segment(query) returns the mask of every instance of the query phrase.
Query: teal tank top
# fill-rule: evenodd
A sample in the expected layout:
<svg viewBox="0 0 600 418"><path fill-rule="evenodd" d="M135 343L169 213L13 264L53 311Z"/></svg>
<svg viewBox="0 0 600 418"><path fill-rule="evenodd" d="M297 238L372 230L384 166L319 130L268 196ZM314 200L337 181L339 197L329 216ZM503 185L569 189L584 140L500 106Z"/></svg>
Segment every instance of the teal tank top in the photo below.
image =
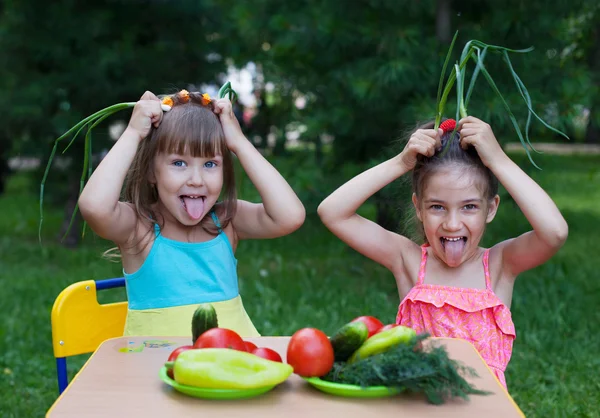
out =
<svg viewBox="0 0 600 418"><path fill-rule="evenodd" d="M156 309L195 304L228 300L239 295L237 271L237 262L229 239L221 228L219 220L215 213L210 213L219 233L213 240L197 243L185 243L166 238L161 235L159 226L155 224L155 240L149 254L143 264L136 272L129 274L124 272L129 310Z"/></svg>

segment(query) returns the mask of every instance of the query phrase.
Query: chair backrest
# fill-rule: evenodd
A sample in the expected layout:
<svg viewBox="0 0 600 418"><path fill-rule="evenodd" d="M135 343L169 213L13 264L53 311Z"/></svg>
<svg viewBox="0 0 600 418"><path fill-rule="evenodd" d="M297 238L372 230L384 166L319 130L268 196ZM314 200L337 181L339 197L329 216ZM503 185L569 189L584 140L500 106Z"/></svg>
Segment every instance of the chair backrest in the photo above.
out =
<svg viewBox="0 0 600 418"><path fill-rule="evenodd" d="M127 309L127 302L100 304L97 298L97 290L121 287L125 285L124 277L97 281L89 280L75 283L67 287L59 294L54 303L51 314L51 325L54 356L57 360L57 371L59 382L59 391L61 394L68 383L66 375L66 357L93 352L105 340L123 335Z"/></svg>

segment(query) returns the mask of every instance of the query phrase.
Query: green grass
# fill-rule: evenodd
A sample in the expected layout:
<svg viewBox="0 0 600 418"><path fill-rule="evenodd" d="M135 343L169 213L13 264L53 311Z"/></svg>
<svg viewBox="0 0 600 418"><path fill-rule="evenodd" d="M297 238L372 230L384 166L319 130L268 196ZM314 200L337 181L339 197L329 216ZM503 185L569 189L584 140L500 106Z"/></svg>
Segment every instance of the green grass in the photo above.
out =
<svg viewBox="0 0 600 418"><path fill-rule="evenodd" d="M517 336L507 378L511 394L528 417L599 417L600 405L600 385L597 377L600 361L595 351L600 344L600 311L596 308L600 295L598 244L596 240L600 232L600 157L541 156L536 160L545 170L527 169L556 201L571 227L568 243L550 262L521 276L515 287L513 307ZM51 344L50 312L54 299L63 288L75 281L120 276L120 265L104 261L99 255L111 245L89 234L80 248L72 250L55 243L62 215L62 210L47 208L43 247L37 241L38 209L36 196L29 186L27 176L12 177L7 193L0 198L0 307L0 402L1 417L41 417L57 397L55 370ZM390 273L347 247L333 236L314 218L310 218L298 232L280 239L241 243L238 250L240 287L248 312L263 335L289 335L299 328L307 326L317 327L329 333L353 317L365 314L378 316L386 323L394 320L399 300L394 281ZM485 241L487 245L525 231L528 224L509 197L503 194L499 214L489 228ZM84 363L86 355L69 362L71 375ZM124 297L123 290L115 290L102 300L116 300ZM526 157L518 156L523 165L527 167ZM308 210L314 212L315 204L313 199ZM372 214L372 207L367 207L365 213ZM338 185L332 183L329 192Z"/></svg>

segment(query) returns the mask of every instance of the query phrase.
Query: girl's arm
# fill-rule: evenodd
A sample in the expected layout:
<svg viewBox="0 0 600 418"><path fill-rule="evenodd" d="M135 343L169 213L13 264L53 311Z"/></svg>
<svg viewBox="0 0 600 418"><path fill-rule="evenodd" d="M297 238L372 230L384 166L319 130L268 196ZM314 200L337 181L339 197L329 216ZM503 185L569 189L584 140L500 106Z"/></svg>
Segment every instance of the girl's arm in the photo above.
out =
<svg viewBox="0 0 600 418"><path fill-rule="evenodd" d="M78 201L80 211L83 217L94 232L103 238L110 240L118 244L126 243L132 235L135 229L137 218L135 211L129 204L119 201L121 190L127 173L136 153L140 141L147 136L152 125L157 126L162 118L163 112L161 108L159 99L152 93L146 92L137 103L134 108L128 127L95 170L84 188Z"/></svg>
<svg viewBox="0 0 600 418"><path fill-rule="evenodd" d="M358 215L356 211L368 198L387 185L409 171L415 166L417 155L432 156L439 145L440 132L432 130L419 130L411 136L404 150L399 155L376 166L360 174L349 181L336 190L319 205L318 212L323 223L330 231L355 250L389 269L394 270L397 262L401 261L404 250L415 244L407 238L387 230L376 223Z"/></svg>
<svg viewBox="0 0 600 418"><path fill-rule="evenodd" d="M461 135L461 144L475 146L483 162L491 170L515 201L533 228L533 230L513 239L505 241L498 245L502 253L503 264L509 274L514 277L522 272L540 265L552 257L561 247L567 239L568 231L568 225L555 204L545 191L510 159L503 151L499 145L489 125L473 117L468 117L458 122Z"/></svg>
<svg viewBox="0 0 600 418"><path fill-rule="evenodd" d="M228 147L238 158L243 168L261 196L262 203L256 204L240 200L232 223L238 239L275 238L289 234L298 229L303 223L305 219L305 208L293 190L281 175L260 153L245 137L233 112L230 101L226 99L218 99L215 104L215 111L220 117Z"/></svg>

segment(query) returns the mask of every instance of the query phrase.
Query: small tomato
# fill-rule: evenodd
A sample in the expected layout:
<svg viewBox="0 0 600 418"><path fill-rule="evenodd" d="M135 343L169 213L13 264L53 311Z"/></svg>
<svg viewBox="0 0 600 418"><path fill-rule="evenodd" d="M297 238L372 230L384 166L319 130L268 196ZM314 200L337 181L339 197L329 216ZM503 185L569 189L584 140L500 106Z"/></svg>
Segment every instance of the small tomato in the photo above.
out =
<svg viewBox="0 0 600 418"><path fill-rule="evenodd" d="M190 345L184 345L186 346L181 346L172 351L168 358L168 362L175 361L178 356L181 352L186 351L192 349L194 349L194 346Z"/></svg>
<svg viewBox="0 0 600 418"><path fill-rule="evenodd" d="M243 339L235 332L231 330L223 328L212 328L200 335L194 344L193 348L227 348L242 351L246 351L246 346Z"/></svg>
<svg viewBox="0 0 600 418"><path fill-rule="evenodd" d="M294 372L299 375L305 377L319 377L328 373L334 365L334 352L330 341L326 334L319 330L314 328L304 328L295 332L291 338L287 350L287 362L294 368Z"/></svg>
<svg viewBox="0 0 600 418"><path fill-rule="evenodd" d="M244 342L246 349L247 352L252 353L257 347L255 344L249 341L244 341Z"/></svg>
<svg viewBox="0 0 600 418"><path fill-rule="evenodd" d="M181 346L172 351L168 358L168 362L174 362L179 355L181 353L188 350L193 349L194 349L194 346L190 345L185 345L187 346ZM167 375L172 379L174 379L173 371L172 367L168 367L170 368L167 368Z"/></svg>
<svg viewBox="0 0 600 418"><path fill-rule="evenodd" d="M271 349L263 347L253 349L252 354L253 354L268 360L279 362L283 362L281 356L275 351Z"/></svg>
<svg viewBox="0 0 600 418"><path fill-rule="evenodd" d="M388 324L378 329L374 334L374 335L387 330L390 329L394 328L398 326L397 324Z"/></svg>
<svg viewBox="0 0 600 418"><path fill-rule="evenodd" d="M367 324L368 333L368 337L370 337L376 333L376 331L383 327L383 323L378 319L376 317L370 316L361 316L352 320L351 322L355 322L359 321L365 323L366 326Z"/></svg>

